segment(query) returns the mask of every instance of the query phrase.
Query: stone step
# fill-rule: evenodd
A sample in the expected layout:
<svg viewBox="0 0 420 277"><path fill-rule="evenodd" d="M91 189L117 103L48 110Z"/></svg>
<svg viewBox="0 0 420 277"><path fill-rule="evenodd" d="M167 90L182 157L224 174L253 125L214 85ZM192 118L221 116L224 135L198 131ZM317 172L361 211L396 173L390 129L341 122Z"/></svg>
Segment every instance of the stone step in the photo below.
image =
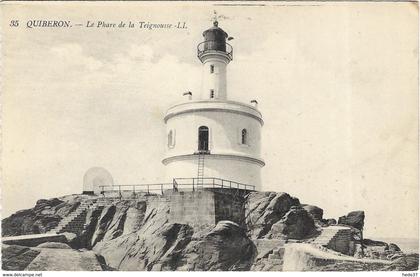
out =
<svg viewBox="0 0 420 277"><path fill-rule="evenodd" d="M282 258L272 254L271 253L268 257L268 261L269 259L271 263L276 264L278 265L283 264L283 260Z"/></svg>
<svg viewBox="0 0 420 277"><path fill-rule="evenodd" d="M283 256L284 254L285 249L283 248L278 248L280 249L275 249L274 248L273 253L278 255Z"/></svg>

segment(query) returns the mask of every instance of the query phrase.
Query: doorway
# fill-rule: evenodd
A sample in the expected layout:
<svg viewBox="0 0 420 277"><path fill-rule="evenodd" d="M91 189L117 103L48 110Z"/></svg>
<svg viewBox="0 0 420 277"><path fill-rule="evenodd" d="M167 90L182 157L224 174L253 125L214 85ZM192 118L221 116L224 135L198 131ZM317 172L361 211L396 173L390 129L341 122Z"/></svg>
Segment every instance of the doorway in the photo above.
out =
<svg viewBox="0 0 420 277"><path fill-rule="evenodd" d="M201 126L198 130L198 151L208 151L209 149L209 128L205 126Z"/></svg>

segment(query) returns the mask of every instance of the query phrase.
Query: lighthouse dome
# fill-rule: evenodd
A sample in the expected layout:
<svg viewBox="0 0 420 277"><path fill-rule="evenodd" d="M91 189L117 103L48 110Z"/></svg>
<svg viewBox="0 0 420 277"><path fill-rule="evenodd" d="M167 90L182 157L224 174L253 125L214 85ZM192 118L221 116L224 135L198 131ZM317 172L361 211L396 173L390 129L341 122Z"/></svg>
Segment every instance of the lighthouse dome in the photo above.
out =
<svg viewBox="0 0 420 277"><path fill-rule="evenodd" d="M227 37L228 39L228 34L222 29L218 26L218 22L214 21L212 27L208 29L203 32L204 41L198 45L198 55L201 61L202 54L211 52L215 51L224 53L229 56L229 60L232 58L232 48L226 41Z"/></svg>

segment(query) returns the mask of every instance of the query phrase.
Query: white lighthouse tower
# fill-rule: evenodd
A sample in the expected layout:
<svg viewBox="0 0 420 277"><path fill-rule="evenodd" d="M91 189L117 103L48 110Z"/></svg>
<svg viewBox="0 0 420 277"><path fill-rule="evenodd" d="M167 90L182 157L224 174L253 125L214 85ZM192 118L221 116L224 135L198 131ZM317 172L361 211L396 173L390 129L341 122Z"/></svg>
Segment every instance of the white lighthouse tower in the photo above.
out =
<svg viewBox="0 0 420 277"><path fill-rule="evenodd" d="M254 186L256 190L261 190L260 170L265 164L260 155L261 129L263 125L262 115L257 109L257 102L253 101L249 104L228 100L228 96L226 84L227 65L233 60L233 49L226 41L228 34L218 26L218 21L214 20L212 27L203 32L204 41L197 46L198 58L202 64L202 88L198 100L189 93L187 101L170 107L166 113L164 120L166 124L167 136L166 154L162 162L166 167L166 175L167 179L180 178L193 178L194 183L203 186L209 186L213 183L220 184L221 179Z"/></svg>

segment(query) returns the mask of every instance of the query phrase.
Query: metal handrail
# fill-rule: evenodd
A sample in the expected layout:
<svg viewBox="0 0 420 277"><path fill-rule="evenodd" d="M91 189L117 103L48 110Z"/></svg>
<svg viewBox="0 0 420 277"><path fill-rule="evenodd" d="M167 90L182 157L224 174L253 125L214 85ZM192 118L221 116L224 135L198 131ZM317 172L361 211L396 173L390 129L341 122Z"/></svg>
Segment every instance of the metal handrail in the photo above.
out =
<svg viewBox="0 0 420 277"><path fill-rule="evenodd" d="M224 188L229 188L242 189L246 190L255 191L255 186L253 185L246 184L233 181L220 178L212 177L205 177L201 178L174 178L174 179L177 183L177 187L184 186L191 186L193 189L198 188L206 187L209 188L217 188L215 187Z"/></svg>
<svg viewBox="0 0 420 277"><path fill-rule="evenodd" d="M206 41L202 42L197 45L197 55L200 59L200 56L206 52L212 52L210 51L220 52L226 54L229 58L231 61L233 58L233 47L228 43L223 43L227 46L226 47L225 51L221 50L213 49L204 49L204 46L212 43L221 43L218 41L214 41L214 40L212 41Z"/></svg>
<svg viewBox="0 0 420 277"><path fill-rule="evenodd" d="M241 189L251 191L255 191L255 186L253 185L245 184L233 181L220 178L210 177L205 177L201 178L173 178L173 183L160 183L138 184L114 185L103 186L99 186L101 193L118 191L121 194L122 191L133 191L133 193L140 192L147 192L148 195L152 191L159 191L163 194L165 189L168 190L178 191L180 187L191 187L193 191L200 188L220 188Z"/></svg>
<svg viewBox="0 0 420 277"><path fill-rule="evenodd" d="M150 191L159 191L163 194L164 189L173 189L173 183L150 183L148 184L133 184L121 185L117 185L99 186L99 189L100 187L102 193L107 192L113 191L117 191L121 194L121 191L131 191L136 192L143 191L147 191L148 194L150 194ZM126 187L133 188L131 189L123 189Z"/></svg>

